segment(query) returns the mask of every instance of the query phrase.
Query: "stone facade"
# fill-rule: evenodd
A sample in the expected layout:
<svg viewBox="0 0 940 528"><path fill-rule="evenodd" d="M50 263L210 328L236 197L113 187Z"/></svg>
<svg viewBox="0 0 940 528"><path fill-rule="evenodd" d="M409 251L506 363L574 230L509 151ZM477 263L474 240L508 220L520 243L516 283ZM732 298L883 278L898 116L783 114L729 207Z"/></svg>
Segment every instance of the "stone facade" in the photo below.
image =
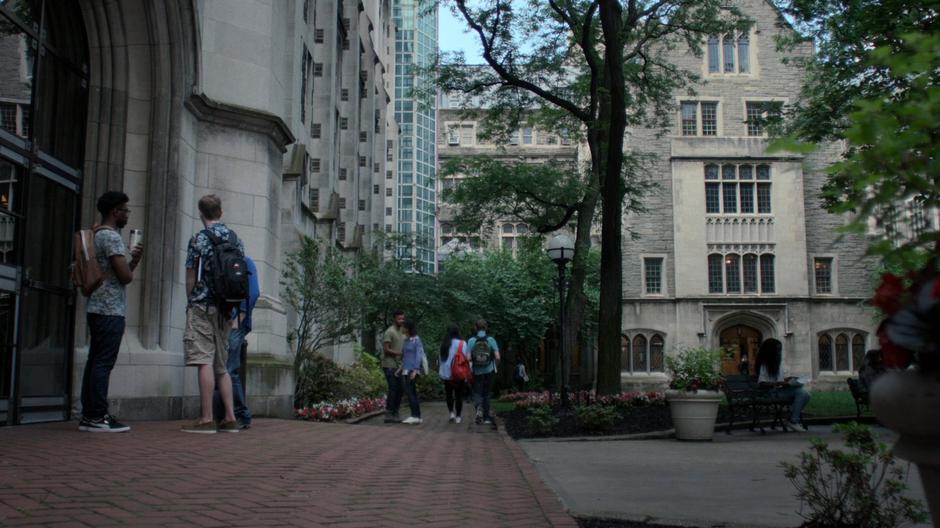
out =
<svg viewBox="0 0 940 528"><path fill-rule="evenodd" d="M701 58L677 49L673 61L702 77L693 94L676 93L676 123L660 138L654 130L629 130L628 145L656 154L657 160L649 175L660 188L645 201L649 212L625 217L625 227L639 235L636 239L624 237L624 336L622 381L627 388L663 386L662 358L679 348L698 345L729 348L735 356L722 366L727 373L736 372L745 361L751 369L759 340L774 337L784 342L784 370L821 386L842 386L865 349L875 344L872 313L862 305L870 290L874 261L865 257L866 237L838 233L846 219L823 210L818 196L825 179L824 169L840 154L840 145L826 145L808 156L767 152L768 142L754 118L748 123L748 107L768 102L789 103L798 98L803 71L776 49L774 36L791 30L779 12L765 0L740 0L734 3L755 22L748 35L717 38ZM809 42L795 53L805 56L813 53Z"/></svg>

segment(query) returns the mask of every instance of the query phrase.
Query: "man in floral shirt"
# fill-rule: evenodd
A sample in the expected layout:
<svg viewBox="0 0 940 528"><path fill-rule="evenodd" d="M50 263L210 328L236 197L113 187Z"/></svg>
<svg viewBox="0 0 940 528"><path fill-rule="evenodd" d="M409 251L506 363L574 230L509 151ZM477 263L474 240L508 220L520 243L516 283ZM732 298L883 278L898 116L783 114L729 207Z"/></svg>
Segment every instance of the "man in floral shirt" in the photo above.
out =
<svg viewBox="0 0 940 528"><path fill-rule="evenodd" d="M119 231L127 224L130 212L128 207L129 197L122 192L108 191L99 198L96 205L102 216L102 222L94 228L94 249L99 268L104 274L104 282L90 295L87 305L87 320L90 332L89 352L83 375L81 392L82 414L79 430L85 432L125 432L131 430L108 413L108 394L110 375L115 364L125 330L126 302L126 285L133 280L133 272L140 261L143 248L140 244L128 251Z"/></svg>
<svg viewBox="0 0 940 528"><path fill-rule="evenodd" d="M184 334L184 351L186 365L198 367L198 380L200 393L201 415L194 423L183 427L181 431L193 433L238 432L239 428L233 412L233 398L231 378L226 367L231 319L230 314L220 314L209 285L216 270L212 268L214 253L213 243L206 232L210 230L220 241L229 241L234 237L236 246L244 255L244 248L240 240L221 220L222 213L221 202L218 196L212 194L201 197L198 203L201 220L205 228L194 235L188 244L186 263L186 285L188 296L186 327ZM213 392L217 384L223 405L225 418L217 425L213 419Z"/></svg>

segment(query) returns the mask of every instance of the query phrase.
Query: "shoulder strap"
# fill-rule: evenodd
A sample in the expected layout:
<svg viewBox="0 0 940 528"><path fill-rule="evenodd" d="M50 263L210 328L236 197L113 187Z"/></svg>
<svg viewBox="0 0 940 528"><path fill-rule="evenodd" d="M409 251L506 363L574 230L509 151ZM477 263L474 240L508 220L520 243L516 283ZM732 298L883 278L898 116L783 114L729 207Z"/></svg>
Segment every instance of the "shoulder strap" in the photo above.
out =
<svg viewBox="0 0 940 528"><path fill-rule="evenodd" d="M464 344L463 340L459 341L458 346L457 354L463 354Z"/></svg>
<svg viewBox="0 0 940 528"><path fill-rule="evenodd" d="M204 231L209 239L213 246L217 246L222 242L220 238L211 231L213 230L206 228L202 231Z"/></svg>

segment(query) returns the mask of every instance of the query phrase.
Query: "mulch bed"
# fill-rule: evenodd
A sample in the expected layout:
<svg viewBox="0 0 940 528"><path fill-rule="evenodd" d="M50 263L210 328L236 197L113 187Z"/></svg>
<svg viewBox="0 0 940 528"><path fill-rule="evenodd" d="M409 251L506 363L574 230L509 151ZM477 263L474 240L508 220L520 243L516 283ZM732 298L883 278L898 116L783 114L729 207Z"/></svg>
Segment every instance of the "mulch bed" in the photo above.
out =
<svg viewBox="0 0 940 528"><path fill-rule="evenodd" d="M527 409L516 409L498 414L505 425L506 432L514 439L546 437L601 436L612 435L621 435L665 431L673 428L669 408L665 405L646 405L617 410L621 418L608 431L599 434L586 431L579 425L573 413L562 413L558 407L554 408L555 416L559 418L559 422L549 435L535 435L529 429L527 417L528 413ZM719 408L718 423L727 422L727 410L724 406Z"/></svg>

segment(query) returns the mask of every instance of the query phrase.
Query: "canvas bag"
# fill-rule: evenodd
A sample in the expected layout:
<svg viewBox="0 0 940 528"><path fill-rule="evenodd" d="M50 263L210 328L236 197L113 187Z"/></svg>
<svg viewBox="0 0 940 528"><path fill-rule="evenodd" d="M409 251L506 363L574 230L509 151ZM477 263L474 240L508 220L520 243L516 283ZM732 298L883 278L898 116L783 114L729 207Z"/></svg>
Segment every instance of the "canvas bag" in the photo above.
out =
<svg viewBox="0 0 940 528"><path fill-rule="evenodd" d="M96 233L101 230L110 228L106 226L94 226L93 228L77 231L74 235L74 260L72 266L72 280L77 289L86 297L90 296L107 278L107 274L101 270L96 257L95 240Z"/></svg>

